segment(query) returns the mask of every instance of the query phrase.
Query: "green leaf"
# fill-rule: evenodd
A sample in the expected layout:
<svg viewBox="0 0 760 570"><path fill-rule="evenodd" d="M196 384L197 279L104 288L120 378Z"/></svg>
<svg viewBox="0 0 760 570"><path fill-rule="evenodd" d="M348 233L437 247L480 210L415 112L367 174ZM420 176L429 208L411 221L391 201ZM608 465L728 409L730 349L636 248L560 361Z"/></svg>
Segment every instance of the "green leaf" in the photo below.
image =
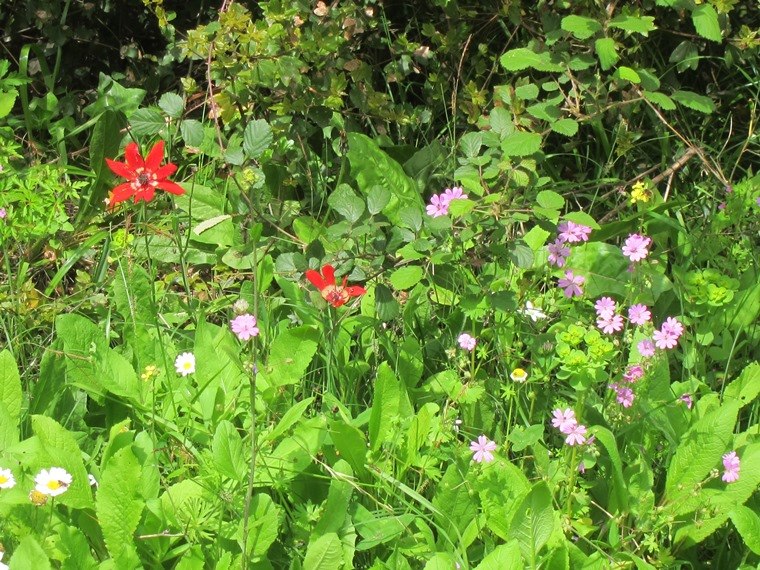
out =
<svg viewBox="0 0 760 570"><path fill-rule="evenodd" d="M704 96L688 91L679 90L672 94L672 98L681 104L691 109L707 114L711 114L715 109L713 101L708 97Z"/></svg>
<svg viewBox="0 0 760 570"><path fill-rule="evenodd" d="M611 38L600 38L595 41L595 50L602 69L606 71L616 64L619 58L617 51L615 40Z"/></svg>
<svg viewBox="0 0 760 570"><path fill-rule="evenodd" d="M619 66L615 73L614 77L636 84L638 84L641 82L641 78L637 72L633 69L629 67L625 66Z"/></svg>
<svg viewBox="0 0 760 570"><path fill-rule="evenodd" d="M302 417L304 413L314 400L314 397L309 397L291 406L288 410L282 417L275 428L264 436L263 442L270 442L275 440L283 434Z"/></svg>
<svg viewBox="0 0 760 570"><path fill-rule="evenodd" d="M230 421L225 420L221 420L217 426L212 443L212 451L214 466L220 473L233 480L241 482L244 480L247 470L246 464L243 451L243 442L240 434Z"/></svg>
<svg viewBox="0 0 760 570"><path fill-rule="evenodd" d="M13 421L18 422L21 414L22 394L22 390L19 372L14 359L11 353L8 349L4 349L0 354L0 404L4 405L7 412Z"/></svg>
<svg viewBox="0 0 760 570"><path fill-rule="evenodd" d="M725 398L735 399L739 401L741 406L743 407L754 401L760 393L760 364L754 362L747 365L738 377L727 386L724 393Z"/></svg>
<svg viewBox="0 0 760 570"><path fill-rule="evenodd" d="M517 452L522 450L529 446L533 445L542 439L544 434L544 430L543 425L538 424L525 427L518 425L513 428L507 439L512 443L511 450Z"/></svg>
<svg viewBox="0 0 760 570"><path fill-rule="evenodd" d="M383 152L373 140L364 135L352 132L348 134L349 147L348 156L351 168L351 173L355 178L359 191L366 196L378 186L384 187L390 195L387 205L383 207L382 213L386 215L392 223L413 229L410 225L413 221L409 216L421 219L421 214L423 207L420 193L414 181L405 174L401 165ZM403 214L404 209L409 209L415 213Z"/></svg>
<svg viewBox="0 0 760 570"><path fill-rule="evenodd" d="M622 463L615 438L611 431L601 426L595 426L591 428L593 434L606 450L612 467L612 476L611 481L614 494L608 508L613 512L625 512L628 508L628 492L623 475Z"/></svg>
<svg viewBox="0 0 760 570"><path fill-rule="evenodd" d="M676 107L676 105L672 99L666 95L662 93L658 92L647 91L643 91L644 97L651 102L657 105L664 110L674 110Z"/></svg>
<svg viewBox="0 0 760 570"><path fill-rule="evenodd" d="M335 420L330 423L330 433L333 444L340 454L341 458L345 459L356 473L360 476L366 473L366 464L367 446L365 437L363 432L357 428L340 420Z"/></svg>
<svg viewBox="0 0 760 570"><path fill-rule="evenodd" d="M746 506L740 505L733 510L730 515L731 520L741 536L746 546L756 555L760 555L760 516L754 511Z"/></svg>
<svg viewBox="0 0 760 570"><path fill-rule="evenodd" d="M587 39L602 30L602 25L596 20L591 18L578 16L574 15L570 15L563 18L561 22L561 27L562 29L571 33L577 38L583 40Z"/></svg>
<svg viewBox="0 0 760 570"><path fill-rule="evenodd" d="M539 94L539 87L532 83L524 85L515 88L515 95L519 98L523 100L529 100L536 99Z"/></svg>
<svg viewBox="0 0 760 570"><path fill-rule="evenodd" d="M534 485L530 491L520 504L510 526L508 540L516 539L525 560L531 560L531 553L538 553L552 535L554 528L554 512L552 506L552 495L546 483L542 481Z"/></svg>
<svg viewBox="0 0 760 570"><path fill-rule="evenodd" d="M622 254L620 248L607 243L597 242L589 242L574 248L572 261L576 274L582 275L587 279L584 288L584 296L590 298L596 298L603 295L620 296L625 294L627 284L630 277L626 272L629 262Z"/></svg>
<svg viewBox="0 0 760 570"><path fill-rule="evenodd" d="M177 119L181 117L184 109L184 102L181 96L175 93L167 92L162 95L158 101L158 105L169 117Z"/></svg>
<svg viewBox="0 0 760 570"><path fill-rule="evenodd" d="M338 532L345 524L354 487L351 481L353 473L348 463L343 460L338 460L332 468L332 477L329 490L322 511L322 516L313 531L317 536L332 532Z"/></svg>
<svg viewBox="0 0 760 570"><path fill-rule="evenodd" d="M495 548L482 560L475 570L521 570L525 568L521 556L519 544L515 539L506 544L500 545Z"/></svg>
<svg viewBox="0 0 760 570"><path fill-rule="evenodd" d="M11 111L15 103L18 94L16 90L14 90L7 92L0 91L0 119L6 117Z"/></svg>
<svg viewBox="0 0 760 570"><path fill-rule="evenodd" d="M391 198L391 194L389 190L382 186L376 186L371 188L367 194L367 208L371 215L375 215L381 212L388 204Z"/></svg>
<svg viewBox="0 0 760 570"><path fill-rule="evenodd" d="M247 548L250 557L265 557L269 548L276 539L279 533L279 508L266 493L262 493L254 496L251 503L251 516L249 522ZM238 534L241 538L244 521L241 519Z"/></svg>
<svg viewBox="0 0 760 570"><path fill-rule="evenodd" d="M259 158L272 142L273 136L270 125L263 119L258 119L250 122L246 125L243 137L243 149L248 158L255 159Z"/></svg>
<svg viewBox="0 0 760 570"><path fill-rule="evenodd" d="M531 155L539 151L541 147L542 139L541 135L537 133L525 132L515 132L508 136L501 144L501 148L504 155L509 157L516 156L526 156Z"/></svg>
<svg viewBox="0 0 760 570"><path fill-rule="evenodd" d="M143 108L135 111L129 117L132 132L139 137L150 137L159 133L166 125L165 119L161 112L154 108Z"/></svg>
<svg viewBox="0 0 760 570"><path fill-rule="evenodd" d="M96 511L105 543L109 553L118 567L126 569L140 567L139 558L134 540L134 534L140 520L144 505L144 500L140 492L141 467L130 447L124 447L114 454L104 469L96 496Z"/></svg>
<svg viewBox="0 0 760 570"><path fill-rule="evenodd" d="M265 368L259 372L271 387L280 387L300 382L316 352L318 345L319 332L313 327L304 325L281 332L271 344L269 357Z"/></svg>
<svg viewBox="0 0 760 570"><path fill-rule="evenodd" d="M49 570L51 567L49 559L42 548L33 535L28 534L20 540L18 546L14 549L9 566L12 570Z"/></svg>
<svg viewBox="0 0 760 570"><path fill-rule="evenodd" d="M471 159L477 157L483 144L483 132L470 132L463 135L459 141L460 148L465 157Z"/></svg>
<svg viewBox="0 0 760 570"><path fill-rule="evenodd" d="M384 362L378 368L374 389L373 401L370 414L369 425L369 437L371 448L374 451L380 448L381 444L396 437L393 427L394 420L399 414L401 394L401 387L388 363Z"/></svg>
<svg viewBox="0 0 760 570"><path fill-rule="evenodd" d="M622 14L617 16L608 22L608 27L617 28L630 32L638 33L647 36L649 32L656 30L657 28L654 23L654 17L650 16L633 16L629 14Z"/></svg>
<svg viewBox="0 0 760 570"><path fill-rule="evenodd" d="M554 122L550 123L551 130L560 134L567 136L573 136L577 133L579 129L579 125L577 121L573 119L568 118L564 118Z"/></svg>
<svg viewBox="0 0 760 570"><path fill-rule="evenodd" d="M309 542L303 564L303 568L311 570L335 570L343 567L343 552L341 540L336 533L332 532L320 536Z"/></svg>
<svg viewBox="0 0 760 570"><path fill-rule="evenodd" d="M547 52L537 53L527 48L518 48L509 51L503 54L500 59L501 64L507 71L518 71L530 68L540 71L547 72L559 72L563 71L562 65L553 61L551 55Z"/></svg>
<svg viewBox="0 0 760 570"><path fill-rule="evenodd" d="M395 298L390 288L381 283L371 289L362 301L362 304L374 302L374 307L376 316L380 321L387 322L393 320L398 316L400 309L399 303Z"/></svg>
<svg viewBox="0 0 760 570"><path fill-rule="evenodd" d="M408 265L395 270L389 277L390 282L393 287L398 290L405 290L410 288L417 284L421 280L424 275L423 269L419 266Z"/></svg>
<svg viewBox="0 0 760 570"><path fill-rule="evenodd" d="M185 145L193 147L200 147L204 138L204 130L203 125L200 121L193 119L182 120L180 124L180 133L185 144Z"/></svg>
<svg viewBox="0 0 760 570"><path fill-rule="evenodd" d="M696 32L701 36L709 40L716 42L720 42L723 40L717 12L712 5L705 3L696 6L692 12L692 19Z"/></svg>
<svg viewBox="0 0 760 570"><path fill-rule="evenodd" d="M544 208L556 210L560 210L565 204L565 200L559 193L549 190L544 190L537 193L536 200L538 205Z"/></svg>
<svg viewBox="0 0 760 570"><path fill-rule="evenodd" d="M351 224L355 223L363 215L365 208L364 201L356 195L351 187L347 184L341 184L328 196L328 204Z"/></svg>

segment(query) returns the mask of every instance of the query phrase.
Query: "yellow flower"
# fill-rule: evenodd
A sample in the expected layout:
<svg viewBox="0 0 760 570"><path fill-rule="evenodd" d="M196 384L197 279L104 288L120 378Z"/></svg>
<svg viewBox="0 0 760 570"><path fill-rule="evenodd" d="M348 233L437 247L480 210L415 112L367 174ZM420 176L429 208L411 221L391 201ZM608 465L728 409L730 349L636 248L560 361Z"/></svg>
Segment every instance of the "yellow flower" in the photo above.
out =
<svg viewBox="0 0 760 570"><path fill-rule="evenodd" d="M630 198L631 204L635 204L636 202L640 202L644 203L649 202L652 197L652 193L648 186L648 184L642 181L638 181L632 185Z"/></svg>
<svg viewBox="0 0 760 570"><path fill-rule="evenodd" d="M154 365L147 365L144 370L145 371L141 374L141 378L143 381L147 381L157 375L157 367Z"/></svg>
<svg viewBox="0 0 760 570"><path fill-rule="evenodd" d="M44 506L47 502L48 498L47 495L34 489L30 492L29 497L30 501L36 506Z"/></svg>

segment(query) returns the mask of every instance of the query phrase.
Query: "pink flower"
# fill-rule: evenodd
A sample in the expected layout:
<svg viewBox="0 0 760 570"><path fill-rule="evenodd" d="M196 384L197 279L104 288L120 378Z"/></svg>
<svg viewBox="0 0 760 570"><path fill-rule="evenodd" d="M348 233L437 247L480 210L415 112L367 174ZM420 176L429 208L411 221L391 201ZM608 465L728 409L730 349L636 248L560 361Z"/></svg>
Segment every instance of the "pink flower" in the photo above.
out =
<svg viewBox="0 0 760 570"><path fill-rule="evenodd" d="M597 327L602 330L606 334L612 334L623 329L623 318L621 315L613 314L604 316L597 318Z"/></svg>
<svg viewBox="0 0 760 570"><path fill-rule="evenodd" d="M616 401L624 407L628 408L632 406L635 397L632 389L628 387L619 385L615 383L608 386L612 389L616 391Z"/></svg>
<svg viewBox="0 0 760 570"><path fill-rule="evenodd" d="M556 409L552 411L553 416L552 425L561 432L567 434L578 424L573 410L569 408L564 409L566 410Z"/></svg>
<svg viewBox="0 0 760 570"><path fill-rule="evenodd" d="M494 441L489 440L485 435L480 435L476 441L472 441L470 445L470 450L474 452L473 460L478 463L485 461L486 462L493 462L494 456L492 452L496 449L497 445Z"/></svg>
<svg viewBox="0 0 760 570"><path fill-rule="evenodd" d="M461 348L468 351L472 351L475 348L477 341L476 339L467 333L461 333L458 338L458 343Z"/></svg>
<svg viewBox="0 0 760 570"><path fill-rule="evenodd" d="M437 217L444 216L448 214L448 208L450 200L446 200L446 199L438 195L433 195L430 200L430 203L426 206L426 210L427 214L435 218Z"/></svg>
<svg viewBox="0 0 760 570"><path fill-rule="evenodd" d="M616 302L612 298L608 297L603 297L596 301L595 305L595 309L597 313L598 317L603 318L612 316L616 310Z"/></svg>
<svg viewBox="0 0 760 570"><path fill-rule="evenodd" d="M648 358L652 357L655 353L656 348L654 342L650 339L644 339L637 344L637 349L639 353L642 357Z"/></svg>
<svg viewBox="0 0 760 570"><path fill-rule="evenodd" d="M243 314L234 318L230 323L232 330L241 341L246 341L259 335L259 329L257 326L257 320L255 316L248 314Z"/></svg>
<svg viewBox="0 0 760 570"><path fill-rule="evenodd" d="M0 207L0 219L5 219L7 216L7 212L5 208Z"/></svg>
<svg viewBox="0 0 760 570"><path fill-rule="evenodd" d="M636 262L646 258L649 253L648 249L651 243L651 238L637 234L631 234L626 240L622 250L624 256L628 257L632 262Z"/></svg>
<svg viewBox="0 0 760 570"><path fill-rule="evenodd" d="M575 424L570 431L566 432L567 436L565 440L565 443L571 446L577 445L581 445L587 441L585 435L587 432L587 427L581 424Z"/></svg>
<svg viewBox="0 0 760 570"><path fill-rule="evenodd" d="M640 304L636 304L629 307L628 312L628 317L630 321L636 325L643 325L651 319L651 314L646 305Z"/></svg>
<svg viewBox="0 0 760 570"><path fill-rule="evenodd" d="M673 348L677 345L678 341L684 330L683 325L675 318L669 317L662 325L660 330L655 330L653 334L653 338L657 348L664 349L669 349Z"/></svg>
<svg viewBox="0 0 760 570"><path fill-rule="evenodd" d="M679 337L683 334L684 330L683 326L676 318L668 317L661 327L661 330L666 331L674 336Z"/></svg>
<svg viewBox="0 0 760 570"><path fill-rule="evenodd" d="M574 243L583 241L587 241L592 230L592 228L581 224L577 224L571 221L560 222L557 228L558 232L558 239L563 242Z"/></svg>
<svg viewBox="0 0 760 570"><path fill-rule="evenodd" d="M549 263L559 267L564 267L567 258L570 254L570 248L564 244L561 240L557 239L556 241L548 245L547 248L549 253L548 258Z"/></svg>
<svg viewBox="0 0 760 570"><path fill-rule="evenodd" d="M445 200L447 204L456 199L467 199L468 195L463 193L463 189L460 187L455 187L451 188L446 188L440 196L440 200Z"/></svg>
<svg viewBox="0 0 760 570"><path fill-rule="evenodd" d="M634 383L635 382L644 376L644 368L640 365L633 365L628 367L626 371L623 375L623 379L630 383Z"/></svg>
<svg viewBox="0 0 760 570"><path fill-rule="evenodd" d="M680 396L679 400L684 403L689 410L692 408L693 404L693 400L692 396L688 393L685 393Z"/></svg>
<svg viewBox="0 0 760 570"><path fill-rule="evenodd" d="M558 284L559 287L564 289L564 295L569 298L576 296L581 296L583 292L580 286L585 283L585 278L582 276L575 276L572 271L566 270L564 278L559 279Z"/></svg>
<svg viewBox="0 0 760 570"><path fill-rule="evenodd" d="M729 483L737 481L739 479L740 461L735 451L732 451L722 456L723 465L725 469L722 479L725 482Z"/></svg>

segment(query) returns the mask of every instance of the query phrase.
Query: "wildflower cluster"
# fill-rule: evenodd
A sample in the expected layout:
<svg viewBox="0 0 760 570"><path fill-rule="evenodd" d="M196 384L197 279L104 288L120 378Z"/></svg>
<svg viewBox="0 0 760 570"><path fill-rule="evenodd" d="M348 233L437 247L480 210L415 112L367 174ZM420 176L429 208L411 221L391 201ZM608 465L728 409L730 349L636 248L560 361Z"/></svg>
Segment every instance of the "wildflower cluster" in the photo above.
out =
<svg viewBox="0 0 760 570"><path fill-rule="evenodd" d="M447 215L450 204L453 200L460 199L467 199L468 195L464 193L462 187L454 187L452 188L447 188L440 194L435 194L431 197L430 202L426 207L427 214L434 218Z"/></svg>
<svg viewBox="0 0 760 570"><path fill-rule="evenodd" d="M732 451L723 455L722 458L723 465L725 470L722 479L724 482L731 483L736 481L739 479L740 465L740 460L735 451Z"/></svg>
<svg viewBox="0 0 760 570"><path fill-rule="evenodd" d="M552 425L566 436L565 443L570 446L581 445L587 442L586 434L587 432L587 427L579 423L575 417L575 413L570 407L563 410L558 408L553 411Z"/></svg>
<svg viewBox="0 0 760 570"><path fill-rule="evenodd" d="M558 267L564 267L570 254L570 248L568 244L584 242L588 241L592 228L584 225L575 223L571 221L564 221L559 224L557 228L558 234L554 242L548 245L547 249L549 253L548 258L549 263Z"/></svg>

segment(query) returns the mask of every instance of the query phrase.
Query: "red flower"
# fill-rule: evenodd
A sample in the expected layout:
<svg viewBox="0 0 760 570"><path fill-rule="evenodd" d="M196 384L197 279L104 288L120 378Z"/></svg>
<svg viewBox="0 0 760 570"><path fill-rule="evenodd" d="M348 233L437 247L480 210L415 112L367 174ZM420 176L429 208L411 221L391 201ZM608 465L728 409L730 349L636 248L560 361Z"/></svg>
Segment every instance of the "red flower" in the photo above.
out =
<svg viewBox="0 0 760 570"><path fill-rule="evenodd" d="M116 175L126 178L128 182L116 186L109 195L108 205L112 207L133 197L135 203L143 200L147 202L153 198L157 187L176 195L182 195L185 191L180 185L166 179L177 170L177 166L171 162L161 166L164 150L164 141L157 141L144 160L139 153L137 144L133 142L126 145L125 152L126 162L122 162L106 159L107 165Z"/></svg>
<svg viewBox="0 0 760 570"><path fill-rule="evenodd" d="M346 286L347 279L344 275L343 281L341 285L336 284L334 267L328 264L322 267L321 273L310 269L305 272L305 276L314 286L318 288L323 298L334 307L340 307L350 300L351 297L357 297L362 295L367 292L362 286Z"/></svg>

